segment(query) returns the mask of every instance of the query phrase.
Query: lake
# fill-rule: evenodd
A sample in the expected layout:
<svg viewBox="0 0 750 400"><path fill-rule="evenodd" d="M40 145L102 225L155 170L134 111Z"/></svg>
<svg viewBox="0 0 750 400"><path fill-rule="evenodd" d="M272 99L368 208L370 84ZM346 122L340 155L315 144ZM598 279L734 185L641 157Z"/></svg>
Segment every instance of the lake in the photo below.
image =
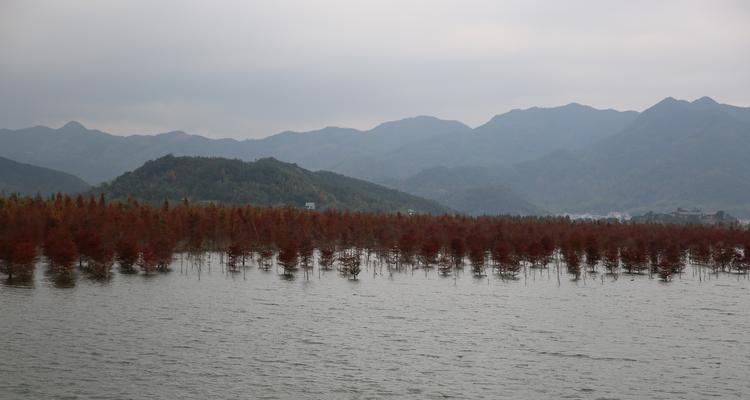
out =
<svg viewBox="0 0 750 400"><path fill-rule="evenodd" d="M580 399L693 399L750 397L750 279L734 274L704 275L691 268L667 283L644 276L594 274L576 282L554 270L529 269L516 280L472 276L469 269L444 277L435 270L409 269L391 274L384 268L363 268L358 280L348 280L334 271L312 271L307 279L301 270L290 280L274 269L266 271L251 267L237 273L226 272L214 258L212 265L199 268L175 261L169 273L151 275L114 273L108 281L92 280L79 271L71 282L60 282L39 266L31 283L0 285L0 399L237 399L375 399L386 398L465 399L529 398Z"/></svg>

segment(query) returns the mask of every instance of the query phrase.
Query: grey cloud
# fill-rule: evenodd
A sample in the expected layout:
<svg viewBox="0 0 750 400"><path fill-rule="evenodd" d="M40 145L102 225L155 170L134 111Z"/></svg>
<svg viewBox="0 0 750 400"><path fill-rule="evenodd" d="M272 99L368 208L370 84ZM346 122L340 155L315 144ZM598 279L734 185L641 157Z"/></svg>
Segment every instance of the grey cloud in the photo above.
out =
<svg viewBox="0 0 750 400"><path fill-rule="evenodd" d="M750 105L750 6L745 1L571 1L567 2L515 1L163 1L8 1L0 2L0 126L15 128L39 124L56 125L73 118L114 133L153 132L179 129L211 136L260 137L288 129L304 130L333 125L367 128L381 121L422 114L461 120L475 126L510 108L557 105L574 101L604 108L641 109L667 96L693 98L708 95L733 104Z"/></svg>

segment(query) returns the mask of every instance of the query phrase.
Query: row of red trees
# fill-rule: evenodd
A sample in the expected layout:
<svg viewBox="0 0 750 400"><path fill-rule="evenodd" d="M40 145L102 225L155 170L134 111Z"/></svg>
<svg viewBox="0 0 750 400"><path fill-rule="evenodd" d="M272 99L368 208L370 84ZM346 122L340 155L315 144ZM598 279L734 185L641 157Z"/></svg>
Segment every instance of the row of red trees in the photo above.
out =
<svg viewBox="0 0 750 400"><path fill-rule="evenodd" d="M156 207L134 201L109 203L102 198L57 196L50 199L19 197L0 198L0 271L12 277L31 275L40 256L55 273L65 274L78 267L100 276L107 276L116 262L122 270L151 272L168 269L176 252L199 257L208 252L222 252L229 268L236 269L251 262L268 269L276 262L289 275L299 268L310 269L315 262L323 269L338 268L353 278L359 273L363 259L375 259L388 266L437 267L444 273L468 263L476 274L482 274L490 268L500 274L513 275L524 266L543 268L555 262L577 277L585 270L605 269L610 272L655 273L667 281L688 263L722 271L747 272L750 268L750 232L736 227L715 227L613 223L609 222L577 222L564 218L481 217L380 214L332 211L316 212L288 208L179 204Z"/></svg>

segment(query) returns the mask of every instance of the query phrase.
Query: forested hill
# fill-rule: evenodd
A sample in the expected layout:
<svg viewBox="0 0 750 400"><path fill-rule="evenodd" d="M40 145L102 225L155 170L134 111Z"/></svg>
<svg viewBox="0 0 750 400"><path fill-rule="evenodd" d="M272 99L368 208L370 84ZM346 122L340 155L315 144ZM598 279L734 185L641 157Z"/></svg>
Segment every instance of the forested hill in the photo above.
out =
<svg viewBox="0 0 750 400"><path fill-rule="evenodd" d="M160 202L164 200L179 201L185 198L195 202L212 201L223 203L302 207L307 202L315 202L318 209L334 208L357 211L392 212L412 210L437 214L450 212L449 209L435 202L364 181L325 171L314 172L301 168L295 164L285 163L272 158L266 158L251 162L231 159L208 157L179 157L168 155L146 163L132 172L128 172L109 182L92 189L96 193L104 193L109 199L124 199L130 197L151 202Z"/></svg>
<svg viewBox="0 0 750 400"><path fill-rule="evenodd" d="M68 193L74 193L83 192L89 189L89 185L79 178L70 174L50 169L17 162L6 158L0 157L0 193L17 193L25 195L33 195L37 194L47 195L59 192Z"/></svg>

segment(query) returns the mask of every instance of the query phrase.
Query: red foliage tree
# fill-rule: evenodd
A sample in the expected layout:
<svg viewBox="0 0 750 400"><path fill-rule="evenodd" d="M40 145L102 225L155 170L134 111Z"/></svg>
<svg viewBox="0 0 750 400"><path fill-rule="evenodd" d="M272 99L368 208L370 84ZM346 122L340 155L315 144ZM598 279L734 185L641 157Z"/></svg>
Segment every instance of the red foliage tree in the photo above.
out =
<svg viewBox="0 0 750 400"><path fill-rule="evenodd" d="M585 240L585 262L591 272L595 272L598 264L601 259L601 252L598 239L594 234L589 234Z"/></svg>
<svg viewBox="0 0 750 400"><path fill-rule="evenodd" d="M44 253L48 260L50 266L53 271L60 274L68 274L72 272L76 262L78 261L79 255L77 247L69 230L62 226L58 225L49 230L45 239L44 249Z"/></svg>

